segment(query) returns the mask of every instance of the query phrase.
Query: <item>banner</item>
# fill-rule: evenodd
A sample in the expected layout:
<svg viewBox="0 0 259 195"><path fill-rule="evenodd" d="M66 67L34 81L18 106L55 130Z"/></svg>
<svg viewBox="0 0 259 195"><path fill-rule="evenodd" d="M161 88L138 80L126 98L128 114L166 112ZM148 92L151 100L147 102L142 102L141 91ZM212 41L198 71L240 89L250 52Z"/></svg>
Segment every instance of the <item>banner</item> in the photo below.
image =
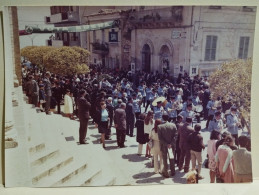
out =
<svg viewBox="0 0 259 195"><path fill-rule="evenodd" d="M113 20L115 21L110 21L102 23L87 25L74 26L58 27L50 27L46 25L42 26L25 26L25 30L28 34L37 33L48 33L67 32L83 32L97 30L109 28L113 28L119 26L119 20Z"/></svg>

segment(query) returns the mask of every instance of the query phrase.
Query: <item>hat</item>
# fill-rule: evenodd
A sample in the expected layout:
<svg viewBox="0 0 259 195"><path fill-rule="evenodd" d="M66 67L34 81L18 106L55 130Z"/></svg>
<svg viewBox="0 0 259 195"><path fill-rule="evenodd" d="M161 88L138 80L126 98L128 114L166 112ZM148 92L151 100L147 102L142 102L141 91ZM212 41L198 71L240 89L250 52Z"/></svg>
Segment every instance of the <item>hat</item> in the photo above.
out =
<svg viewBox="0 0 259 195"><path fill-rule="evenodd" d="M106 100L112 101L112 97L108 97L108 99Z"/></svg>

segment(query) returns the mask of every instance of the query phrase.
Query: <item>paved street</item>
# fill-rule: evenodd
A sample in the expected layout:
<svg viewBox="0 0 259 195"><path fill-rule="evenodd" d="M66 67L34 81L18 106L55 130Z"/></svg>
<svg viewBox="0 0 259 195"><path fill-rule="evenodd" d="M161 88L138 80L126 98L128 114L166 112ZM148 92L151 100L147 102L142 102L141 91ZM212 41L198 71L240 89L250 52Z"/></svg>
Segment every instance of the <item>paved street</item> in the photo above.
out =
<svg viewBox="0 0 259 195"><path fill-rule="evenodd" d="M117 175L117 184L120 184L121 179L129 185L133 185L160 184L182 184L186 183L185 173L183 171L179 172L176 166L176 175L167 179L162 177L162 175L154 173L154 170L151 166L151 159L145 157L145 146L143 146L143 156L137 156L138 144L136 141L136 127L134 130L134 137L126 136L125 145L128 147L122 148L118 148L117 146L115 129L112 127L112 133L111 140L106 140L106 149L101 151L109 155L107 155L113 163L114 167L119 171L116 171ZM90 120L87 136L88 142L96 147L102 148L102 146L98 141L100 135L97 130ZM206 158L207 150L207 142L209 138L210 134L205 128L206 120L201 122L202 127L202 131L201 133L204 139L204 143L206 147L202 154L203 162ZM203 167L201 173L202 177L203 175L205 179L199 180L199 183L210 183L209 173L209 169ZM74 134L76 140L78 139L78 135ZM75 134L78 130L76 129L74 130ZM123 181L121 184L123 185ZM190 167L191 169L191 162Z"/></svg>

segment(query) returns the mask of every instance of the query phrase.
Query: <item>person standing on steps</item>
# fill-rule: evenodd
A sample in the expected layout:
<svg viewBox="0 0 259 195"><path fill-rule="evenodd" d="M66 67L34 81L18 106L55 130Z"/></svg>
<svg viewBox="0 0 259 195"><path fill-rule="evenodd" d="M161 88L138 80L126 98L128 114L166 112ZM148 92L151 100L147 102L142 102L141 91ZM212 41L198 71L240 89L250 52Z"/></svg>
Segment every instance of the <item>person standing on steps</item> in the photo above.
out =
<svg viewBox="0 0 259 195"><path fill-rule="evenodd" d="M126 130L126 134L130 136L131 137L133 137L133 133L135 121L135 114L133 106L133 100L130 96L128 99L128 103L126 105L126 123L127 127Z"/></svg>
<svg viewBox="0 0 259 195"><path fill-rule="evenodd" d="M97 124L99 134L100 132L101 134L101 141L103 148L106 148L105 143L105 135L108 134L109 124L110 119L109 116L108 110L106 109L106 105L105 101L101 101L100 103L100 107L96 112L96 116L95 120Z"/></svg>
<svg viewBox="0 0 259 195"><path fill-rule="evenodd" d="M158 133L158 137L160 142L160 147L162 154L163 158L163 162L164 166L162 171L162 175L166 178L169 178L168 169L168 150L170 150L175 151L175 147L177 136L177 130L175 124L171 123L168 122L169 117L167 113L165 111L162 116L162 118L164 122L163 124L158 125L157 129ZM174 176L175 174L175 165L174 160L173 158L171 162L170 160L171 175Z"/></svg>
<svg viewBox="0 0 259 195"><path fill-rule="evenodd" d="M82 144L86 144L85 140L87 132L87 128L89 119L90 116L89 111L91 107L91 105L85 98L86 92L85 90L81 90L80 92L80 96L78 100L78 115L80 123L79 132L79 143Z"/></svg>
<svg viewBox="0 0 259 195"><path fill-rule="evenodd" d="M126 115L125 108L126 110L126 105L125 103L121 103L119 109L118 107L115 111L114 119L114 123L116 130L117 141L118 147L122 148L125 147L124 142L125 142L126 130Z"/></svg>
<svg viewBox="0 0 259 195"><path fill-rule="evenodd" d="M45 110L46 114L49 114L47 115L51 114L50 111L50 105L52 93L51 88L51 84L50 80L49 80L51 76L50 72L46 72L45 76L46 76L44 80L45 92L45 101L46 101L45 106Z"/></svg>

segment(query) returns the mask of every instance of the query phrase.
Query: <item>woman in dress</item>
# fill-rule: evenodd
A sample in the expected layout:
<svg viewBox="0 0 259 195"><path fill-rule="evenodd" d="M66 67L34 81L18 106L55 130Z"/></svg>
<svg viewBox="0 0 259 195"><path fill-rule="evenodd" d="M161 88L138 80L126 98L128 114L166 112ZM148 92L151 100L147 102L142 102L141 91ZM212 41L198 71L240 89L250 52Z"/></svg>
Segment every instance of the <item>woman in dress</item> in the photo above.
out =
<svg viewBox="0 0 259 195"><path fill-rule="evenodd" d="M139 143L138 148L138 155L141 156L142 154L143 143L144 144L148 143L146 142L147 140L144 133L144 124L145 114L143 113L142 112L136 122L135 127L137 128L137 132L136 141Z"/></svg>
<svg viewBox="0 0 259 195"><path fill-rule="evenodd" d="M66 93L64 97L64 112L66 116L72 119L73 109L73 102L69 88L68 90L67 88Z"/></svg>
<svg viewBox="0 0 259 195"><path fill-rule="evenodd" d="M146 141L146 143L149 142L149 136L154 126L154 124L153 119L154 115L153 111L150 110L145 118L144 123L144 130ZM150 150L151 152L151 150L148 144L146 146L146 154L145 156L150 158L151 156Z"/></svg>
<svg viewBox="0 0 259 195"><path fill-rule="evenodd" d="M105 101L101 101L100 104L100 108L96 111L96 115L95 122L97 123L98 131L100 134L101 132L101 137L100 141L102 144L103 148L105 148L105 134L109 133L108 132L109 117L108 112L106 108L106 104Z"/></svg>
<svg viewBox="0 0 259 195"><path fill-rule="evenodd" d="M221 179L223 179L224 183L234 183L234 179L233 162L232 155L233 151L232 151L231 147L234 143L232 136L228 135L230 136L226 136L225 140L223 145L219 146L215 157L216 165L217 168Z"/></svg>
<svg viewBox="0 0 259 195"><path fill-rule="evenodd" d="M153 153L154 161L154 172L156 173L160 173L162 169L163 161L162 153L160 149L160 142L158 136L157 129L158 125L162 123L160 119L157 119L155 122L154 128L152 130L150 134L150 139L153 140L153 146L151 150L152 155ZM159 164L158 161L158 157L159 155L159 159L160 163ZM160 167L159 165L160 164Z"/></svg>
<svg viewBox="0 0 259 195"><path fill-rule="evenodd" d="M216 151L216 142L220 139L220 135L219 132L215 131L212 131L210 136L210 140L208 140L207 148L208 160L208 167L210 170L210 183L214 183L215 182L216 174L216 163L215 159Z"/></svg>

